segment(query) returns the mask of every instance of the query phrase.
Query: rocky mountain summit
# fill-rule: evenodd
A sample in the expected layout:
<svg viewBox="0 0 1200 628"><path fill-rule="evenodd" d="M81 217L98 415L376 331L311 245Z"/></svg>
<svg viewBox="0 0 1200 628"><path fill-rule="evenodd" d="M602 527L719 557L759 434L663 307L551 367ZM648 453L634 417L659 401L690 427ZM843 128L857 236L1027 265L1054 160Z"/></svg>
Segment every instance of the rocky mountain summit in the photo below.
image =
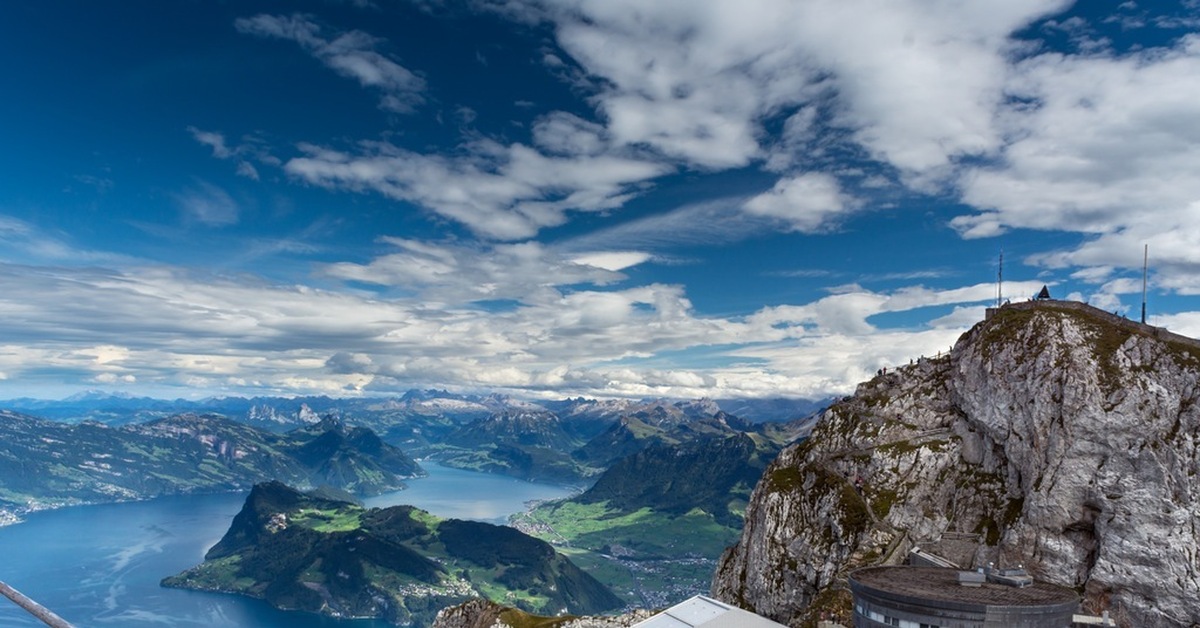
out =
<svg viewBox="0 0 1200 628"><path fill-rule="evenodd" d="M963 567L1020 563L1040 580L1077 589L1091 612L1109 611L1122 626L1192 626L1200 623L1200 448L1200 343L1121 319L1079 303L1039 302L1005 306L962 336L949 354L884 372L826 410L810 439L785 450L766 471L752 495L741 540L724 554L713 582L713 594L783 623L804 626L831 608L849 608L844 576L858 566L901 562L909 549L918 546L951 559Z"/></svg>

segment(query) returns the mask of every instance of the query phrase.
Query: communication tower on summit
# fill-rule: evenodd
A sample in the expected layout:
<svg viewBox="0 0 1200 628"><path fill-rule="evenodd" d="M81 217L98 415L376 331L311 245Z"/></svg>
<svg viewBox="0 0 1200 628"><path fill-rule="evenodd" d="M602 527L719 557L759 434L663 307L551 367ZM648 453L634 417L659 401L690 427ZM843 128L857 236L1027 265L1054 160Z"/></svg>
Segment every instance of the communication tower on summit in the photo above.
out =
<svg viewBox="0 0 1200 628"><path fill-rule="evenodd" d="M1144 244L1143 284L1143 295L1141 311L1141 323L1146 325L1146 312L1147 290L1148 249L1148 244Z"/></svg>
<svg viewBox="0 0 1200 628"><path fill-rule="evenodd" d="M1001 249L999 254L998 277L997 294L996 307L998 308L1002 306L1002 290L1003 268L1003 250Z"/></svg>

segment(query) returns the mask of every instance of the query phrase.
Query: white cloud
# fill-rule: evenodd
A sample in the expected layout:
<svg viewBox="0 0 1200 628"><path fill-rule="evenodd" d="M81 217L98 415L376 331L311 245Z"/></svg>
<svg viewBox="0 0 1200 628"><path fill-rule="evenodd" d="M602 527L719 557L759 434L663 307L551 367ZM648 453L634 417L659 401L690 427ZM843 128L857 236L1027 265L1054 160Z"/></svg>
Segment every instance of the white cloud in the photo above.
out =
<svg viewBox="0 0 1200 628"><path fill-rule="evenodd" d="M761 120L782 111L834 98L840 106L836 121L876 158L891 163L915 180L938 175L958 157L985 154L999 147L1001 138L992 118L993 108L1003 95L1010 34L1036 19L1065 8L1067 0L1025 0L992 3L903 1L886 3L846 0L754 0L738 3L673 0L649 3L626 0L577 0L565 2L526 2L522 16L536 14L555 23L558 44L591 75L605 80L596 101L615 142L651 146L665 155L701 168L736 168L763 156ZM807 131L799 118L792 129L797 140Z"/></svg>
<svg viewBox="0 0 1200 628"><path fill-rule="evenodd" d="M603 127L598 124L584 120L575 115L563 112L552 112L536 120L533 129L533 141L535 145L551 154L568 156L589 155L598 155L609 148L609 141Z"/></svg>
<svg viewBox="0 0 1200 628"><path fill-rule="evenodd" d="M517 240L568 221L570 212L618 209L637 192L635 185L675 171L676 165L705 170L736 168L756 163L784 175L774 189L748 202L746 209L793 230L810 233L826 230L859 205L830 174L813 170L831 159L832 148L851 149L894 168L900 179L918 190L930 190L953 179L963 158L990 157L1003 147L1009 129L995 114L1010 89L1011 59L1020 46L1010 38L1014 32L1069 5L1069 0L1014 0L1003 3L842 0L751 0L739 4L677 0L649 3L626 0L510 1L500 11L522 21L544 20L553 23L560 52L570 56L579 75L571 79L593 93L594 121L561 111L545 113L532 126L531 146L475 139L459 147L456 157L420 154L372 141L355 153L304 145L306 155L287 162L288 173L319 185L377 192L420 205L492 239ZM368 85L406 85L419 92L425 85L382 78L394 74L373 50L374 67L357 54L380 43L357 30L328 41L308 16L258 16L237 21L240 31L296 41L332 66ZM984 216L962 231L973 236L1000 234L1005 226ZM888 185L894 177L875 174L859 182L865 187ZM767 136L767 122L783 124L779 139ZM332 62L335 54L347 53L347 60ZM566 64L549 51L550 63Z"/></svg>
<svg viewBox="0 0 1200 628"><path fill-rule="evenodd" d="M561 295L556 286L586 284L601 286L611 284L624 278L617 270L584 260L563 258L556 252L538 243L500 244L492 246L441 244L396 238L384 238L383 241L396 247L398 251L378 257L367 264L337 263L326 266L321 272L335 278L419 291L427 299L456 306L484 300L516 299L526 301L554 301ZM594 261L608 259L600 255Z"/></svg>
<svg viewBox="0 0 1200 628"><path fill-rule="evenodd" d="M364 265L332 265L327 271L340 278L382 282L397 289L397 297L383 298L229 278L199 276L165 267L116 270L0 265L0 294L23 296L0 300L0 318L8 321L5 346L0 346L0 370L19 380L29 372L61 374L72 381L125 382L151 388L194 387L206 392L351 394L437 385L462 390L496 389L523 394L631 396L814 395L846 390L885 361L896 363L935 350L962 330L944 319L931 330L880 330L867 321L874 314L940 305L974 304L992 297L991 285L938 291L914 287L882 294L853 288L806 305L769 307L747 317L716 317L697 314L682 286L657 284L612 288L606 285L622 276L595 266L576 264L537 244L499 245L484 252L394 239L398 252ZM715 358L708 367L694 367L672 356L702 349ZM509 301L498 308L479 306L490 298Z"/></svg>
<svg viewBox="0 0 1200 628"><path fill-rule="evenodd" d="M613 271L618 271L644 263L652 258L652 254L636 251L608 251L602 252L587 253L575 256L570 260L574 263Z"/></svg>
<svg viewBox="0 0 1200 628"><path fill-rule="evenodd" d="M363 86L377 89L382 92L380 108L407 114L424 101L422 94L426 88L424 79L375 50L382 41L362 31L349 31L328 39L322 37L320 26L305 15L277 16L263 15L235 20L235 26L239 32L260 36L294 41L320 61L340 75L357 80Z"/></svg>
<svg viewBox="0 0 1200 628"><path fill-rule="evenodd" d="M931 306L966 304L993 304L996 297L996 286L992 284L976 284L954 289L932 289L921 286L909 286L886 293L869 291L856 285L845 286L829 296L802 306L785 305L764 308L748 319L752 324L777 328L792 327L812 327L817 334L871 334L877 329L868 319L873 316L888 312L903 312ZM1004 287L1005 298L1020 294L1019 300L1036 293L1043 284L1035 281L1007 282Z"/></svg>
<svg viewBox="0 0 1200 628"><path fill-rule="evenodd" d="M258 181L260 178L258 171L253 165L246 161L242 161L237 164L236 171L238 175L246 177L253 180Z"/></svg>
<svg viewBox="0 0 1200 628"><path fill-rule="evenodd" d="M106 373L101 373L92 378L92 381L96 383L107 384L113 384L117 383L128 384L132 384L137 382L136 376L128 374L124 375L119 375L115 373L105 372Z"/></svg>
<svg viewBox="0 0 1200 628"><path fill-rule="evenodd" d="M749 213L778 219L787 224L789 229L806 233L813 233L828 230L832 222L857 204L855 200L843 193L835 177L821 173L806 173L779 180L771 190L752 198L742 206Z"/></svg>
<svg viewBox="0 0 1200 628"><path fill-rule="evenodd" d="M226 144L225 138L222 133L201 130L195 127L189 126L188 130L196 141L211 148L213 156L219 159L226 159L233 156L233 152Z"/></svg>
<svg viewBox="0 0 1200 628"><path fill-rule="evenodd" d="M365 144L364 152L357 155L309 145L301 146L307 156L294 158L285 165L286 172L315 184L357 190L372 190L392 198L417 203L466 226L482 236L506 241L533 237L541 228L563 224L570 211L593 212L618 208L634 194L631 185L664 174L668 167L635 158L604 154L552 158L522 144L504 145L488 140L478 140L467 145L470 157L452 158L418 154L384 143Z"/></svg>
<svg viewBox="0 0 1200 628"><path fill-rule="evenodd" d="M247 158L251 157L263 163L279 166L279 160L271 156L258 139L253 137L245 137L237 147L230 147L222 133L213 131L205 131L192 126L186 128L196 141L211 148L213 157L220 159L236 159L236 174L256 181L260 179L257 169Z"/></svg>
<svg viewBox="0 0 1200 628"><path fill-rule="evenodd" d="M1148 322L1154 326L1164 327L1173 332L1193 338L1200 338L1200 312L1182 312L1177 314L1150 316Z"/></svg>
<svg viewBox="0 0 1200 628"><path fill-rule="evenodd" d="M1101 276L1115 268L1141 268L1143 244L1150 244L1159 286L1188 294L1200 294L1200 230L1200 180L1194 175L1200 152L1200 37L1186 36L1169 49L1151 49L1124 55L1067 56L1047 53L1017 64L1009 89L1023 100L1001 111L1007 143L999 164L971 169L962 179L963 199L983 212L959 217L953 223L966 237L991 236L1010 228L1073 231L1094 236L1073 249L1033 255L1028 261L1052 268L1080 267L1080 272Z"/></svg>

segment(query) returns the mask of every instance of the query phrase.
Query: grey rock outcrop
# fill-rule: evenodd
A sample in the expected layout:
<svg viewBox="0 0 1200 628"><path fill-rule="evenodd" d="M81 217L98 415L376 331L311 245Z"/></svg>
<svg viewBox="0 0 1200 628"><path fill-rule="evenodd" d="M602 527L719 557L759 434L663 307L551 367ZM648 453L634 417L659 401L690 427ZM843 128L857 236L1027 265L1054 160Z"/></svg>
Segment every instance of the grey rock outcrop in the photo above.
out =
<svg viewBox="0 0 1200 628"><path fill-rule="evenodd" d="M1113 320L1111 316L1080 304L1050 302L1006 307L962 336L948 357L921 360L860 385L855 394L829 407L809 440L785 450L767 470L750 500L742 539L723 556L711 589L714 595L784 623L799 625L828 610L832 599L844 600L845 575L856 566L900 562L913 546L953 553L962 566L1021 563L1038 579L1080 590L1087 611L1109 611L1122 626L1200 626L1200 344L1147 327Z"/></svg>
<svg viewBox="0 0 1200 628"><path fill-rule="evenodd" d="M558 628L627 628L651 616L653 611L639 610L617 616L564 617L557 620L546 618L534 618L514 609L481 599L474 599L455 606L446 608L439 612L431 628L514 628L513 623L519 626L528 625L531 619L535 619L538 626Z"/></svg>

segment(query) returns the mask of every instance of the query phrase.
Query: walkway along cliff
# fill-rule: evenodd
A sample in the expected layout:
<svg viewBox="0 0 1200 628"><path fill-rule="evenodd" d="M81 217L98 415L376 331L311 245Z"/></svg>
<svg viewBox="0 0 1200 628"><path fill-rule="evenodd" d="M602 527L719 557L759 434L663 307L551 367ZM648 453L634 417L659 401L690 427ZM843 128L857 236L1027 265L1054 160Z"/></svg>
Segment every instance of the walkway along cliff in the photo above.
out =
<svg viewBox="0 0 1200 628"><path fill-rule="evenodd" d="M848 604L846 575L857 566L899 563L915 545L969 567L1022 563L1036 579L1080 590L1087 611L1109 611L1121 626L1189 626L1200 623L1200 448L1200 343L1077 303L1043 301L1002 307L961 337L949 355L890 371L860 385L855 394L829 407L810 439L784 451L766 471L751 499L741 540L723 556L712 586L713 595L789 625L804 625Z"/></svg>

